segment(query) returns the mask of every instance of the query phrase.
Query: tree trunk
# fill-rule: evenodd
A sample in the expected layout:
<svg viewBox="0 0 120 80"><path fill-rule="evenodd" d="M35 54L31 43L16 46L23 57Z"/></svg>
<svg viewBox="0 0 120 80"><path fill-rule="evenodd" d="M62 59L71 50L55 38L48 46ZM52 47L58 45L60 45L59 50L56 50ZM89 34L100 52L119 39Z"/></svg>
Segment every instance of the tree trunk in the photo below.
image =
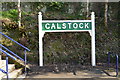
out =
<svg viewBox="0 0 120 80"><path fill-rule="evenodd" d="M20 0L18 0L18 26L20 29L21 25L21 11L20 4Z"/></svg>
<svg viewBox="0 0 120 80"><path fill-rule="evenodd" d="M89 0L87 0L87 12L86 10L87 14L86 17L90 16L89 15Z"/></svg>
<svg viewBox="0 0 120 80"><path fill-rule="evenodd" d="M107 18L108 20L108 15L107 17L108 11L108 0L106 0L105 7L105 11L104 15L105 21L105 27L109 26L107 25L108 21Z"/></svg>

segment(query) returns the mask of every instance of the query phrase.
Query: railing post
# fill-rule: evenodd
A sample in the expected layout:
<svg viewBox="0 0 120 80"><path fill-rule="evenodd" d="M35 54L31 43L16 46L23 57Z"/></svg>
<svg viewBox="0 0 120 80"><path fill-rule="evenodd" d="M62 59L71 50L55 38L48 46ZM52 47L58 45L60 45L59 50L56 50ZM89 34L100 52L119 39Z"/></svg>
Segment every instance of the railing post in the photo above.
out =
<svg viewBox="0 0 120 80"><path fill-rule="evenodd" d="M8 72L9 74L8 69L8 56L6 54L6 70L7 80L9 80L9 79Z"/></svg>
<svg viewBox="0 0 120 80"><path fill-rule="evenodd" d="M24 50L24 54L25 60L25 77L27 75L27 71L26 66L27 61L26 50Z"/></svg>
<svg viewBox="0 0 120 80"><path fill-rule="evenodd" d="M118 55L116 53L116 77L118 77Z"/></svg>
<svg viewBox="0 0 120 80"><path fill-rule="evenodd" d="M119 72L118 66L119 68L119 58L117 54L113 55L116 57L116 76L117 78L119 73L118 70ZM108 52L108 66L110 66L110 56L111 52Z"/></svg>

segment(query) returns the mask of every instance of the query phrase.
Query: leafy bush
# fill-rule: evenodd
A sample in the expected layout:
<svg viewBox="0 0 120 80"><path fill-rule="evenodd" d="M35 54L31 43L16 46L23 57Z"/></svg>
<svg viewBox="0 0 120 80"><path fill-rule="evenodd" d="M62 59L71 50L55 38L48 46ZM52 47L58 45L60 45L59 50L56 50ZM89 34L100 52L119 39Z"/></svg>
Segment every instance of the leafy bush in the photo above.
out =
<svg viewBox="0 0 120 80"><path fill-rule="evenodd" d="M14 21L18 21L17 16L18 18L18 11L16 9L12 9L8 11L5 11L1 12L3 17L5 18L9 18Z"/></svg>
<svg viewBox="0 0 120 80"><path fill-rule="evenodd" d="M11 9L8 11L2 11L1 10L0 15L1 13L3 18L8 18L12 20L12 21L16 21L17 23L18 19L18 10L16 9ZM22 12L22 15L28 14L26 12Z"/></svg>

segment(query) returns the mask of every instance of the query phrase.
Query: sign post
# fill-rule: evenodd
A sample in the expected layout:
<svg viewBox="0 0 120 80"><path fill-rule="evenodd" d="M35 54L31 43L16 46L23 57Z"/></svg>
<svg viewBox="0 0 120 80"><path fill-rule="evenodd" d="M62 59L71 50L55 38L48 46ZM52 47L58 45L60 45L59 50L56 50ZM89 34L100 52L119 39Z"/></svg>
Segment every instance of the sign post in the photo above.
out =
<svg viewBox="0 0 120 80"><path fill-rule="evenodd" d="M91 52L92 58L91 57L92 61L91 59L92 66L96 66L96 62L95 51L95 16L93 11L91 14L92 27L91 34L92 34L91 37L91 48L92 48Z"/></svg>
<svg viewBox="0 0 120 80"><path fill-rule="evenodd" d="M91 14L91 20L42 20L42 15L40 11L39 13L38 19L39 21L39 66L43 66L43 44L42 39L44 35L45 32L84 32L88 31L90 33L91 39L91 49L92 47L91 53L92 59L91 57L92 61L91 59L92 66L96 66L95 50L95 16L93 11Z"/></svg>

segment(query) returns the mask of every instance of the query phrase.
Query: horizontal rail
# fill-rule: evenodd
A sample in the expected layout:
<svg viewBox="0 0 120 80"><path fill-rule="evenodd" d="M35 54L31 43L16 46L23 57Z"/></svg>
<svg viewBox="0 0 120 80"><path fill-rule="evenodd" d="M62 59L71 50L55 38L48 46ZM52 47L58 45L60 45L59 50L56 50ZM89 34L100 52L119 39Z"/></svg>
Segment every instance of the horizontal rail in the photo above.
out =
<svg viewBox="0 0 120 80"><path fill-rule="evenodd" d="M6 74L8 73L2 69L0 69L0 71L1 71Z"/></svg>
<svg viewBox="0 0 120 80"><path fill-rule="evenodd" d="M0 33L1 34L12 41L19 45L28 51L30 51L30 49L29 49L16 41L6 35L1 32Z"/></svg>
<svg viewBox="0 0 120 80"><path fill-rule="evenodd" d="M2 47L15 56L21 60L24 61L24 59L23 59L13 52L1 44L0 45Z"/></svg>
<svg viewBox="0 0 120 80"><path fill-rule="evenodd" d="M0 48L0 51L4 53L8 56L15 60L17 60L15 57L5 51Z"/></svg>

